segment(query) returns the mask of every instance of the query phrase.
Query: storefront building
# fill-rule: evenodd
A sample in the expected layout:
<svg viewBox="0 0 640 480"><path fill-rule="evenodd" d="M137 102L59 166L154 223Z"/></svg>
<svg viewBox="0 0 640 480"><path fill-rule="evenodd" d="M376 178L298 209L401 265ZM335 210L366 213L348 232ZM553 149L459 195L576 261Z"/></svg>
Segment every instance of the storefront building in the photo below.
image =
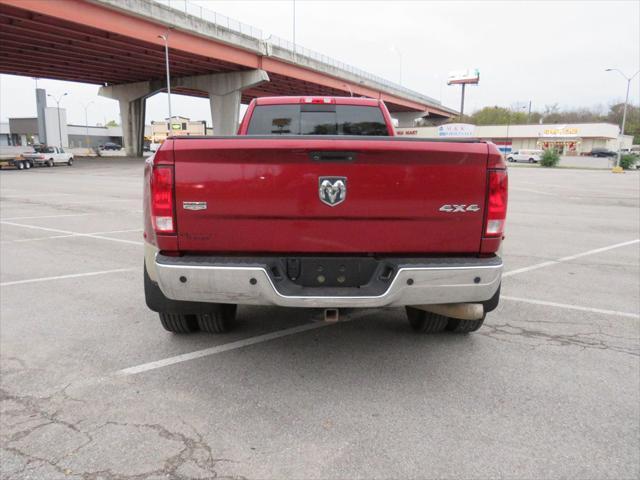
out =
<svg viewBox="0 0 640 480"><path fill-rule="evenodd" d="M448 124L437 127L396 128L399 136L431 138L473 138L490 141L496 144L503 153L524 149L554 149L565 155L579 155L588 154L593 148L605 148L612 151L618 151L618 137L620 129L617 125L606 123L584 123L582 124L561 124L499 125L478 126L466 124ZM633 136L624 134L621 138L621 148L631 148Z"/></svg>
<svg viewBox="0 0 640 480"><path fill-rule="evenodd" d="M169 136L178 136L207 135L211 129L207 129L205 120L193 121L186 117L174 116L170 122L168 118L161 122L153 121L151 123L152 130L151 133L151 143L161 143Z"/></svg>

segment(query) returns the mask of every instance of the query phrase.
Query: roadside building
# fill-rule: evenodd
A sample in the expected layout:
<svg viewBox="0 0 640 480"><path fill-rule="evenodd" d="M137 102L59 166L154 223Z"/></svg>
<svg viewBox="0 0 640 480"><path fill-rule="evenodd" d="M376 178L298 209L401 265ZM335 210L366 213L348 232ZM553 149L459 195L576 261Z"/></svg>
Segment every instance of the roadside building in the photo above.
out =
<svg viewBox="0 0 640 480"><path fill-rule="evenodd" d="M10 118L8 123L3 123L0 129L1 134L0 145L9 146L29 146L39 142L37 122L37 118Z"/></svg>
<svg viewBox="0 0 640 480"><path fill-rule="evenodd" d="M151 143L161 143L169 136L182 136L207 135L206 121L202 120L191 120L187 117L173 116L170 122L168 117L163 122L151 121Z"/></svg>
<svg viewBox="0 0 640 480"><path fill-rule="evenodd" d="M69 148L77 154L92 154L101 144L112 143L123 145L122 130L120 126L110 127L102 126L70 125L60 125L63 133L62 143L65 148ZM30 151L33 145L41 143L38 132L38 117L29 118L10 118L8 122L0 122L0 157L11 157L26 151ZM49 137L55 142L51 145L59 145L59 135L49 132ZM151 136L151 125L145 125L145 136Z"/></svg>
<svg viewBox="0 0 640 480"><path fill-rule="evenodd" d="M616 125L607 123L582 123L580 124L540 124L518 125L498 125L478 126L466 124L449 124L433 127L396 128L398 135L428 138L473 138L491 141L496 144L503 153L524 149L555 149L565 155L576 155L587 154L594 148L604 148L617 152L620 128ZM621 148L630 148L634 137L630 135L622 135L621 140Z"/></svg>
<svg viewBox="0 0 640 480"><path fill-rule="evenodd" d="M6 146L11 145L11 136L10 132L9 123L7 122L0 122L0 146Z"/></svg>
<svg viewBox="0 0 640 480"><path fill-rule="evenodd" d="M74 125L68 125L69 145L72 148L89 148L94 149L106 143L113 143L123 146L122 131L122 126L96 126ZM151 125L145 125L145 136L151 135Z"/></svg>

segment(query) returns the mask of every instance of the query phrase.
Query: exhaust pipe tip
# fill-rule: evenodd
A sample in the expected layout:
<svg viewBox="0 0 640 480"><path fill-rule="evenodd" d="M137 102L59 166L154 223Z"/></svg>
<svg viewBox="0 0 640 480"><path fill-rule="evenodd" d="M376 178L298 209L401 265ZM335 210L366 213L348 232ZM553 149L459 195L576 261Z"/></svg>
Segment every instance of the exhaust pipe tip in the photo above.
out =
<svg viewBox="0 0 640 480"><path fill-rule="evenodd" d="M338 322L339 320L339 309L325 309L324 312L324 321L327 322Z"/></svg>

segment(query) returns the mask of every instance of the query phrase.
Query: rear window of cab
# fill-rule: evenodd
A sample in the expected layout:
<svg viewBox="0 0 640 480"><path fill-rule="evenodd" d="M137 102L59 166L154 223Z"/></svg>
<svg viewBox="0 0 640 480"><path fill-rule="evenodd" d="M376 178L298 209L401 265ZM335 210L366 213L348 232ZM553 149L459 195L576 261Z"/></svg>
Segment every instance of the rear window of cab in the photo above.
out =
<svg viewBox="0 0 640 480"><path fill-rule="evenodd" d="M257 105L254 109L250 119L247 134L252 135L347 135L388 136L389 132L380 108L375 106L348 105L302 104L284 104L282 105Z"/></svg>

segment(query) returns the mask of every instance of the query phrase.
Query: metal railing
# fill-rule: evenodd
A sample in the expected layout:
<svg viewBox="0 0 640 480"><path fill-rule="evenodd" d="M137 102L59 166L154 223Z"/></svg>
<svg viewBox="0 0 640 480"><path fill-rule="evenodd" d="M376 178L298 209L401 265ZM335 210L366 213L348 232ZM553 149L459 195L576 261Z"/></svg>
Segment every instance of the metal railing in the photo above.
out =
<svg viewBox="0 0 640 480"><path fill-rule="evenodd" d="M263 34L262 30L203 7L195 4L187 0L152 0L163 5L164 5L188 15L196 17L216 25L252 38L263 41Z"/></svg>
<svg viewBox="0 0 640 480"><path fill-rule="evenodd" d="M441 105L440 101L407 88L399 84L317 52L276 36L271 35L265 38L261 29L252 26L192 3L188 0L152 0L188 15L196 17L218 26L272 45L287 51L296 57L304 57L341 70L374 82L378 84L420 99L434 105Z"/></svg>

